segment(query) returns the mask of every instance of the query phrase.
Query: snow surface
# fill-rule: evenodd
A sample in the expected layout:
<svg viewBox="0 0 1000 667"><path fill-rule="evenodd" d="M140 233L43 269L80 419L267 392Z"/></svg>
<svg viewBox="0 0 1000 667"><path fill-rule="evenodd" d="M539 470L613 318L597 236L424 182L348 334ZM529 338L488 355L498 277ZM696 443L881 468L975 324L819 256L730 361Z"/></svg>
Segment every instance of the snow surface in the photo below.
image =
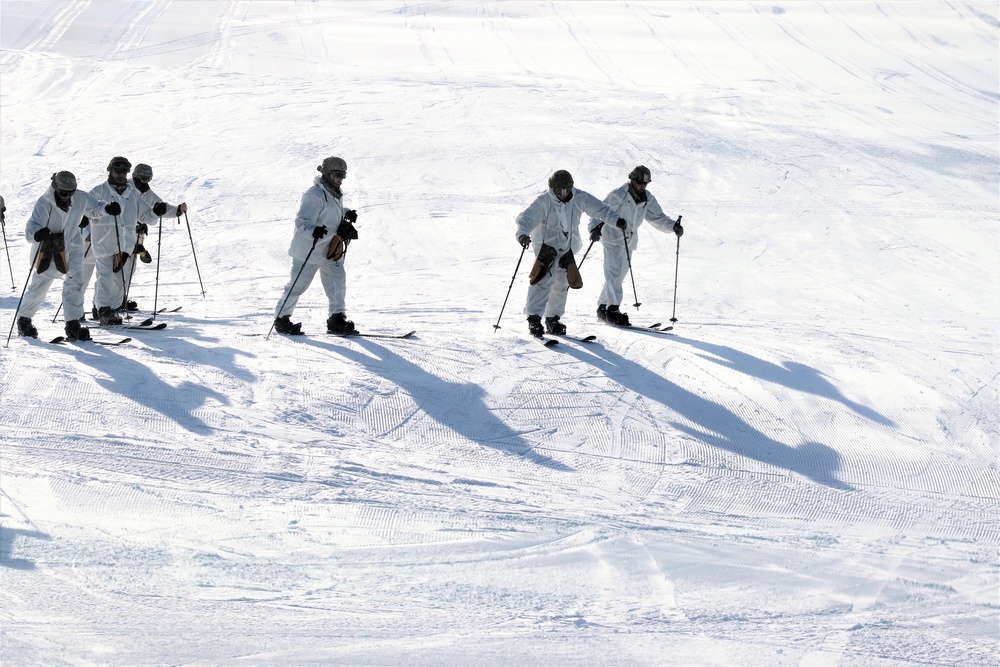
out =
<svg viewBox="0 0 1000 667"><path fill-rule="evenodd" d="M36 318L43 342L14 338L0 350L0 661L4 665L469 665L997 665L1000 651L998 424L998 212L998 5L994 2L440 2L1 1L0 191L6 199L11 288L0 297L4 325L9 327L30 261L22 227L53 171L69 168L87 189L99 183L113 154L154 166L153 188L171 203L188 202L190 227L168 219L147 243L162 265L140 266L132 293L142 306L183 306L162 333L138 332L127 346L47 345L62 329L57 288ZM591 252L565 318L572 332L598 334L600 345L544 348L524 335L525 261L497 333L493 330L519 255L513 219L544 187L551 170L569 169L579 187L603 198L639 162L652 169L651 193L687 227L681 242L645 226L634 263L639 324L678 317L675 336L600 329L593 316L601 281L599 245ZM347 202L359 211L360 238L348 252L349 314L364 330L419 332L414 341L264 335L291 265L286 253L299 198L328 154L348 160ZM322 332L327 305L317 280L295 313L310 333Z"/></svg>

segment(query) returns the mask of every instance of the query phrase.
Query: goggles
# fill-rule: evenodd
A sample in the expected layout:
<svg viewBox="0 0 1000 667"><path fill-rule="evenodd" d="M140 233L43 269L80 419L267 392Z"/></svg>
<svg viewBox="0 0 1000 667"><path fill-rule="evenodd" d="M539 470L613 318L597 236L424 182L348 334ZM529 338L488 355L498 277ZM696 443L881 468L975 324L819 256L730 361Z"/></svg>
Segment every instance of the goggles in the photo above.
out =
<svg viewBox="0 0 1000 667"><path fill-rule="evenodd" d="M57 189L55 192L56 196L61 197L59 198L66 199L71 198L73 194L75 194L76 190L65 190Z"/></svg>

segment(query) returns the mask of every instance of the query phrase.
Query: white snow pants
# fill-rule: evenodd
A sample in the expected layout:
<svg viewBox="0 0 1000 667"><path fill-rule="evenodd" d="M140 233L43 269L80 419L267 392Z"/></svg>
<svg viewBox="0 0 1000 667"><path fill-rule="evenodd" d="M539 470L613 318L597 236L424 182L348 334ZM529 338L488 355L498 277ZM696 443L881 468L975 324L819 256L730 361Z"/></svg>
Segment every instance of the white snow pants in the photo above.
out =
<svg viewBox="0 0 1000 667"><path fill-rule="evenodd" d="M555 260L542 279L534 285L529 285L526 304L524 312L527 316L535 315L547 317L562 316L565 312L569 288L566 270L558 266L558 260Z"/></svg>
<svg viewBox="0 0 1000 667"><path fill-rule="evenodd" d="M85 245L85 254L83 260L83 269L81 283L81 298L85 299L86 293L95 270L96 260L92 249L88 242ZM96 295L95 300L91 302L96 303Z"/></svg>
<svg viewBox="0 0 1000 667"><path fill-rule="evenodd" d="M97 256L96 261L96 268L97 278L95 286L95 294L94 305L99 309L103 307L109 307L117 310L122 304L124 296L123 272L113 272L113 256ZM127 265L124 270L128 269Z"/></svg>
<svg viewBox="0 0 1000 667"><path fill-rule="evenodd" d="M59 278L64 278L62 292L65 320L78 319L84 315L82 286L79 273L71 269L65 276L57 271L53 264L46 271L40 274L33 272L29 285L26 290L17 316L32 318L38 311L44 301L53 281Z"/></svg>
<svg viewBox="0 0 1000 667"><path fill-rule="evenodd" d="M302 260L293 260L291 276L275 309L275 317L279 318L285 315L291 315L300 297L309 286L318 271L329 302L329 315L345 312L346 282L346 274L342 260L336 262L325 260L319 263L310 263L303 266Z"/></svg>
<svg viewBox="0 0 1000 667"><path fill-rule="evenodd" d="M617 245L603 244L604 265L603 265L605 281L597 304L612 305L620 305L623 299L623 283L628 271L628 259L625 246Z"/></svg>

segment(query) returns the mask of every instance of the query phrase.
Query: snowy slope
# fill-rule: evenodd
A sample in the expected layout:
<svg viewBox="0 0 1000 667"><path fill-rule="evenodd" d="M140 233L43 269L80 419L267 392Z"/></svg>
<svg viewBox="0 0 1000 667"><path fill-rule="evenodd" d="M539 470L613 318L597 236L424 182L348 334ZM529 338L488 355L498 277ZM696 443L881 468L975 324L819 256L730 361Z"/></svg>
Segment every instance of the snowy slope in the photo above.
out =
<svg viewBox="0 0 1000 667"><path fill-rule="evenodd" d="M113 154L154 165L153 188L169 202L188 202L190 227L168 219L155 243L162 268L140 266L132 294L144 306L184 306L160 333L137 332L126 347L58 346L13 337L0 354L0 665L434 664L998 665L998 342L1000 275L998 256L998 9L992 2L448 2L0 1L0 6L0 178L13 276L0 272L0 323L9 328L30 262L22 227L53 171L69 168L87 189L99 183ZM578 186L602 198L639 162L653 170L652 191L670 215L684 214L682 241L644 226L625 303L636 322L680 320L673 336L600 329L593 316L601 279L599 246L591 252L565 318L572 332L598 334L600 345L544 348L523 336L527 264L522 264L498 333L493 331L519 255L513 220L558 168L571 170ZM364 330L419 330L414 341L246 336L266 332L291 264L286 252L298 200L322 158L335 153L348 160L347 203L358 210L360 237L349 252L349 314ZM295 311L307 331L321 334L327 312L318 280ZM55 289L36 320L44 341L62 332Z"/></svg>

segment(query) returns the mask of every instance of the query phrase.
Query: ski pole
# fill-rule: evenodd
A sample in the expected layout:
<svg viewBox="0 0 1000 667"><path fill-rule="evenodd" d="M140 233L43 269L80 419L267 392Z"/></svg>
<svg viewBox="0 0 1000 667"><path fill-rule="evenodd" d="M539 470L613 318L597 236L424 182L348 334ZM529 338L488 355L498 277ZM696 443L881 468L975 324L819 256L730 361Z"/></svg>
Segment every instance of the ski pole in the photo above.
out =
<svg viewBox="0 0 1000 667"><path fill-rule="evenodd" d="M678 321L676 317L677 284L679 264L679 250L680 236L677 236L675 263L675 278L673 302L673 312L670 321L674 323ZM677 220L675 224L679 224L683 215L678 215Z"/></svg>
<svg viewBox="0 0 1000 667"><path fill-rule="evenodd" d="M122 261L119 268L121 274L123 290L123 304L125 307L124 314L126 319L131 319L127 307L128 285L126 284L125 271L125 267L126 261ZM118 251L118 259L121 260L122 255L120 234L118 227L118 215L114 215L116 240ZM114 267L112 266L113 271L114 273Z"/></svg>
<svg viewBox="0 0 1000 667"><path fill-rule="evenodd" d="M154 289L154 305L151 320L155 320L157 312L158 285L160 266L161 244L163 224L162 216L159 216L159 225L157 247L157 262Z"/></svg>
<svg viewBox="0 0 1000 667"><path fill-rule="evenodd" d="M36 250L35 255L31 263L26 280L19 299L9 333L6 342L5 347L9 347L9 342L12 335L13 329L17 321L19 310L23 300L24 295L32 274L32 270L36 265L41 248L42 243L38 243L38 247Z"/></svg>
<svg viewBox="0 0 1000 667"><path fill-rule="evenodd" d="M582 266L588 255L596 240L590 242L590 244L585 252L584 256L583 257L578 265L578 269L582 268Z"/></svg>
<svg viewBox="0 0 1000 667"><path fill-rule="evenodd" d="M641 304L638 300L634 278L634 274L631 267L629 245L629 239L625 234L625 230L622 228L623 237L625 245L625 249L631 281L632 283L634 296L636 301L633 305L637 310Z"/></svg>
<svg viewBox="0 0 1000 667"><path fill-rule="evenodd" d="M0 215L0 229L2 229L2 233L4 238L4 242L12 284L11 290L16 290L16 287L10 258L5 226L4 217Z"/></svg>
<svg viewBox="0 0 1000 667"><path fill-rule="evenodd" d="M493 326L494 332L500 328L501 328L499 324L514 283L520 265L526 250L528 249L526 245L522 247L522 251L519 258L506 296L498 318L497 323Z"/></svg>
<svg viewBox="0 0 1000 667"><path fill-rule="evenodd" d="M284 308L293 291L295 286L309 259L316 246L319 239L314 237L311 248L303 261L302 265L288 289L288 292L278 311L278 315L276 316L275 321L279 317L281 312ZM267 340L274 328L276 322L273 322L265 338Z"/></svg>
<svg viewBox="0 0 1000 667"><path fill-rule="evenodd" d="M194 245L193 238L186 210L184 212L185 223L186 223L192 250L192 254L194 259L196 270L198 277L202 296L205 297L205 292L201 277Z"/></svg>

